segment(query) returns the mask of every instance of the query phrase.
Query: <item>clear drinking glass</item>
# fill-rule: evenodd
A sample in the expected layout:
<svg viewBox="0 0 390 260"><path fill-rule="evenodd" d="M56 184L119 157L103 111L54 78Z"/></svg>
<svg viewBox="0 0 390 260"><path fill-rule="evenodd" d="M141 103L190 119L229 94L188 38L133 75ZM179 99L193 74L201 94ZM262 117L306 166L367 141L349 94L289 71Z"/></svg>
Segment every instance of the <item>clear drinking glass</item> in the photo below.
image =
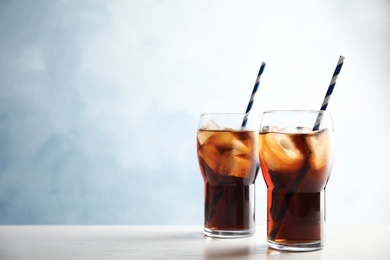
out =
<svg viewBox="0 0 390 260"><path fill-rule="evenodd" d="M262 117L259 136L259 152L261 169L267 188L267 233L268 243L271 248L294 251L309 251L321 249L324 245L325 227L325 190L331 171L333 160L333 127L331 118L329 113L325 111L293 111L265 111Z"/></svg>
<svg viewBox="0 0 390 260"><path fill-rule="evenodd" d="M259 115L248 115L241 113L234 114L201 114L197 135L197 151L199 164L204 181L205 210L204 229L204 234L211 237L233 238L251 236L255 230L255 182L259 168L258 145L258 139Z"/></svg>

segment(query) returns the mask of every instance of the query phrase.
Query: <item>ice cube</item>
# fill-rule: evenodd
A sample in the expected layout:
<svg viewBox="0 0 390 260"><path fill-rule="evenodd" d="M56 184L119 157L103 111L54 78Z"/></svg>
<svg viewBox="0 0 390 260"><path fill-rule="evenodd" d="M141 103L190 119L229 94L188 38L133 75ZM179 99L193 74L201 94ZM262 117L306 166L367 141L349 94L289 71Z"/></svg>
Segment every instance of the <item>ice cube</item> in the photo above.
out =
<svg viewBox="0 0 390 260"><path fill-rule="evenodd" d="M214 132L210 131L204 131L200 130L199 132L198 130L197 136L199 143L201 146L204 145L205 142L212 136Z"/></svg>
<svg viewBox="0 0 390 260"><path fill-rule="evenodd" d="M278 132L283 133L287 133L285 134L292 133L296 133L296 131L297 133L296 128L288 127L280 127L278 131Z"/></svg>
<svg viewBox="0 0 390 260"><path fill-rule="evenodd" d="M210 120L205 123L204 123L200 129L205 130L222 130L224 129L215 122L212 120Z"/></svg>
<svg viewBox="0 0 390 260"><path fill-rule="evenodd" d="M293 133L308 133L312 132L312 129L311 128L299 126L300 127L297 127L295 128Z"/></svg>
<svg viewBox="0 0 390 260"><path fill-rule="evenodd" d="M309 160L311 168L318 170L322 169L322 168L326 167L331 158L330 159L331 144L330 137L327 131L325 130L312 135L309 135L306 140L307 143L310 150L310 158Z"/></svg>
<svg viewBox="0 0 390 260"><path fill-rule="evenodd" d="M219 132L203 130L198 131L198 138L200 145L199 154L210 168L216 173L218 173L220 163L222 154L225 151L232 151L233 141L235 141L234 136L229 132Z"/></svg>
<svg viewBox="0 0 390 260"><path fill-rule="evenodd" d="M224 153L221 159L219 170L218 172L223 175L232 176L242 178L248 178L252 172L252 169L254 160L251 156L251 151L245 144L235 138L231 143L231 150Z"/></svg>
<svg viewBox="0 0 390 260"><path fill-rule="evenodd" d="M262 131L263 132L278 132L280 129L281 128L277 126L267 125L268 126L263 126Z"/></svg>
<svg viewBox="0 0 390 260"><path fill-rule="evenodd" d="M284 127L279 129L279 132L284 133L308 133L312 132L312 129L307 127L297 126L299 127Z"/></svg>
<svg viewBox="0 0 390 260"><path fill-rule="evenodd" d="M245 144L240 141L236 139L235 139L231 141L232 149L231 153L234 155L246 155L250 154L250 150Z"/></svg>
<svg viewBox="0 0 390 260"><path fill-rule="evenodd" d="M214 172L216 173L218 171L218 167L221 155L220 156L220 152L211 142L207 142L199 148L198 153L198 154L213 171Z"/></svg>
<svg viewBox="0 0 390 260"><path fill-rule="evenodd" d="M198 132L198 140L201 146L202 145L203 145L206 140L207 140L213 135L214 131L222 130L222 128L216 123L212 120L210 120L201 126ZM204 130L211 130L209 131L202 131Z"/></svg>
<svg viewBox="0 0 390 260"><path fill-rule="evenodd" d="M296 135L291 135L280 133L270 133L264 135L260 141L260 142L264 142L260 152L263 159L271 170L276 171L290 172L297 171L303 165L304 161L304 154L298 149L296 144L298 136Z"/></svg>
<svg viewBox="0 0 390 260"><path fill-rule="evenodd" d="M289 133L309 133L312 131L311 128L305 127L300 127L302 126L296 127L284 127L274 126L270 125L272 126L265 126L262 128L262 132L270 132Z"/></svg>
<svg viewBox="0 0 390 260"><path fill-rule="evenodd" d="M252 167L254 167L252 155L252 151L243 143L239 140L237 140L231 132L214 132L201 146L199 150L199 156L201 156L206 163L214 172L224 176L232 176L242 178L249 177L253 170ZM209 132L207 131L199 131L202 132Z"/></svg>
<svg viewBox="0 0 390 260"><path fill-rule="evenodd" d="M225 176L235 177L242 178L249 178L253 170L252 168L253 166L253 159L248 156L248 154L236 154L236 155L228 151L221 156L221 159L219 164L218 173Z"/></svg>
<svg viewBox="0 0 390 260"><path fill-rule="evenodd" d="M233 143L234 140L235 142L235 139L231 132L219 131L221 132L213 132L216 133L207 140L219 149L222 150L232 149Z"/></svg>

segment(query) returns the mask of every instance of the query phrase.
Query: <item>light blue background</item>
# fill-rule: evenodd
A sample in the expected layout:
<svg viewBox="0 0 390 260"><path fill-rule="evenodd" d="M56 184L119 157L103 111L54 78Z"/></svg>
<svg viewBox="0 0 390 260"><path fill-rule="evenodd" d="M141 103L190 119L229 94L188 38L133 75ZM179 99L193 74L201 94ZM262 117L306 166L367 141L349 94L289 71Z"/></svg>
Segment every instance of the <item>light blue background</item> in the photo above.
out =
<svg viewBox="0 0 390 260"><path fill-rule="evenodd" d="M319 109L339 56L345 55L345 63L328 107L333 116L336 138L336 156L333 171L327 190L327 222L333 224L355 224L390 223L389 161L390 61L390 3L384 0L332 1L205 1L10 1L0 0L0 224L203 224L203 184L196 158L195 136L199 114L206 112L244 112L261 62L267 62L253 112L258 113L266 109ZM257 183L257 223L265 225L265 185L260 173Z"/></svg>

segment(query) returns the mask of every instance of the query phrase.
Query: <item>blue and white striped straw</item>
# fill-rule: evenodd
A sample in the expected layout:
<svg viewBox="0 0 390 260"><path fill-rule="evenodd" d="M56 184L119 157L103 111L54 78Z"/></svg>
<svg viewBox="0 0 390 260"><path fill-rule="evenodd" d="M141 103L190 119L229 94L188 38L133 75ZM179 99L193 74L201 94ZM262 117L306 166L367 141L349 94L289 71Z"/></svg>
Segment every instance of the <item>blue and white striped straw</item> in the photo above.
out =
<svg viewBox="0 0 390 260"><path fill-rule="evenodd" d="M331 80L321 107L320 110L326 111L324 110L326 110L332 93L336 84L336 81L343 65L345 56L340 56L336 67ZM315 126L313 127L313 131L318 130L321 122L322 116L323 115L319 114L315 123Z"/></svg>
<svg viewBox="0 0 390 260"><path fill-rule="evenodd" d="M256 94L260 83L261 76L263 73L266 63L264 62L262 62L257 76L256 81L254 85L252 93L247 107L243 121L241 127L245 127L247 123L248 117L253 105L255 97Z"/></svg>

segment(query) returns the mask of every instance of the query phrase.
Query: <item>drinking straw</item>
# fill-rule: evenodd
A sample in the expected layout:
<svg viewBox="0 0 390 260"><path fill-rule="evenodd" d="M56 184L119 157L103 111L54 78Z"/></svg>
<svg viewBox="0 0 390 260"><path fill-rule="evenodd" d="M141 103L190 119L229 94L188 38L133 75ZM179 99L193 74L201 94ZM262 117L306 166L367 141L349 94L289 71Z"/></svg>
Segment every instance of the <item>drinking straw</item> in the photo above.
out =
<svg viewBox="0 0 390 260"><path fill-rule="evenodd" d="M254 101L255 96L257 92L260 82L261 77L263 73L266 63L264 62L262 62L256 79L251 96L246 110L244 119L241 126L244 127L245 127L248 119L249 113L251 111Z"/></svg>
<svg viewBox="0 0 390 260"><path fill-rule="evenodd" d="M325 96L322 104L320 110L326 111L324 110L326 110L332 93L336 84L336 81L343 65L344 59L345 58L344 56L340 56L338 62L331 80ZM319 114L315 123L314 128L313 126L313 131L319 130L319 127L321 122L322 116Z"/></svg>
<svg viewBox="0 0 390 260"><path fill-rule="evenodd" d="M215 213L216 209L216 207L223 194L224 183L225 184L227 180L227 176L224 176L221 180L217 188L216 187L215 195L211 203L210 210L206 218L206 225L211 221ZM249 114L250 110L251 111L255 96L257 92L260 82L261 74L262 76L266 63L262 62L255 82L249 102L247 107L243 121L241 126L242 128L246 126Z"/></svg>
<svg viewBox="0 0 390 260"><path fill-rule="evenodd" d="M294 181L289 190L286 194L284 200L284 206L286 207L281 207L280 211L276 215L274 219L275 220L275 224L278 223L278 225L274 226L273 230L271 231L269 236L271 240L274 240L278 234L280 229L283 224L284 219L288 209L298 189L310 166L307 159L305 162ZM336 67L321 107L321 110L325 111L327 107L329 100L334 88L338 76L341 70L344 61L344 57L340 56ZM322 116L320 113L317 118L316 122L313 128L313 131L318 130L321 122Z"/></svg>

